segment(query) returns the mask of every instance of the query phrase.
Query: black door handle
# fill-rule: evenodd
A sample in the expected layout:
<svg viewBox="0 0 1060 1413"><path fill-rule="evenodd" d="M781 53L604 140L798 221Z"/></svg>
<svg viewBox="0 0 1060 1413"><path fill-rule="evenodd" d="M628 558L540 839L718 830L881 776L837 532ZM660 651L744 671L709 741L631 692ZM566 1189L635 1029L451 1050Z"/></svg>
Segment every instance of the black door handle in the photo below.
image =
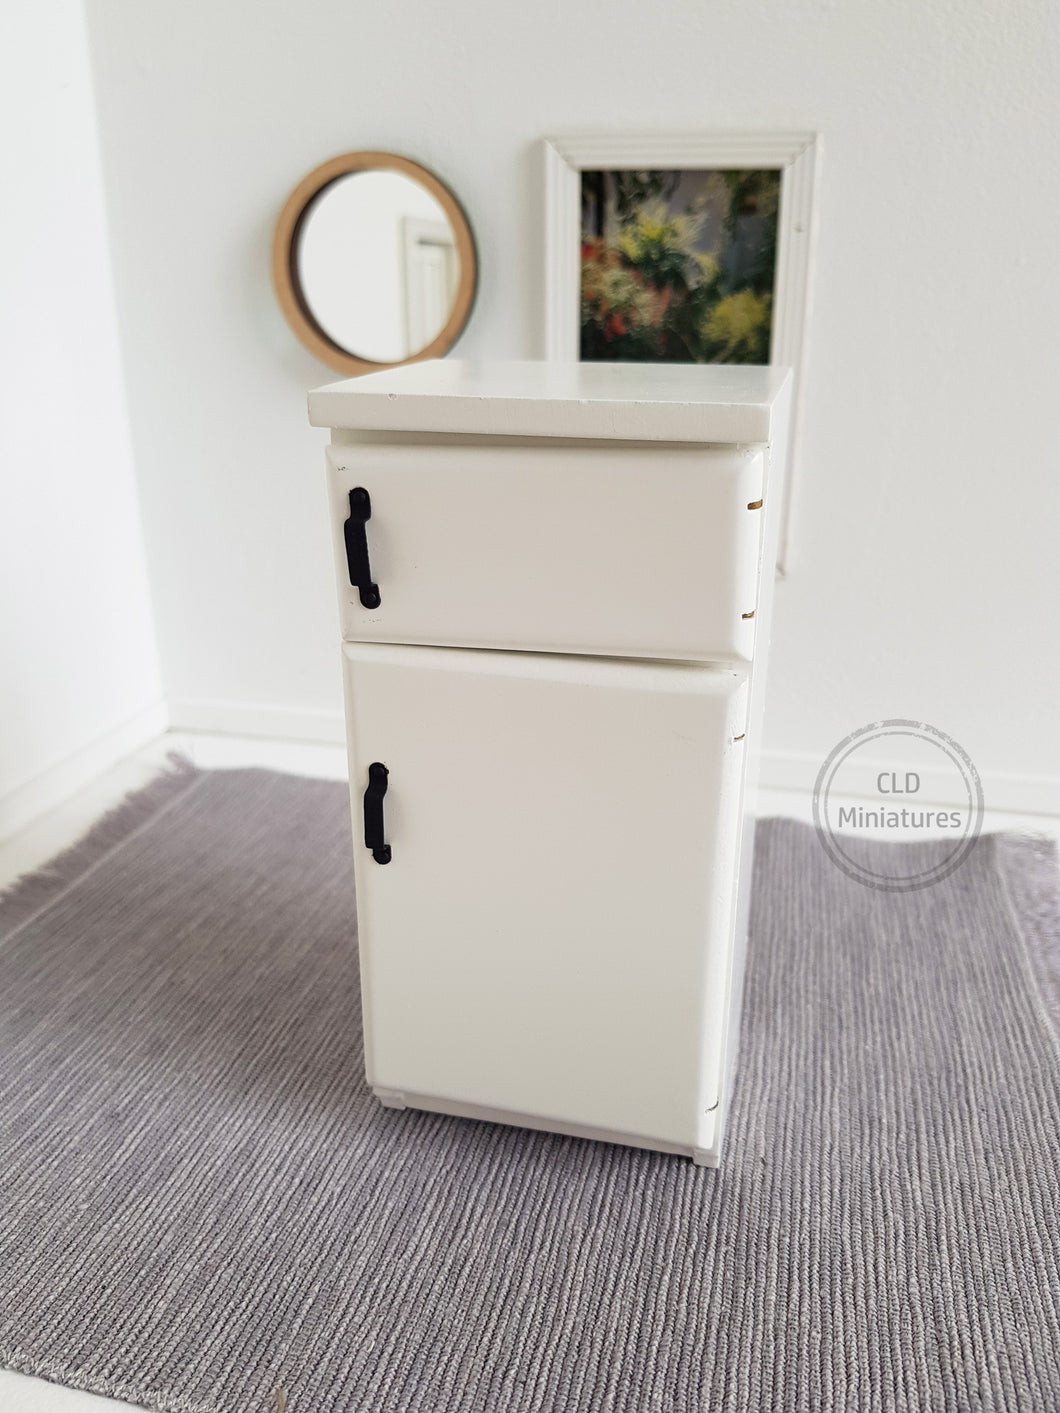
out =
<svg viewBox="0 0 1060 1413"><path fill-rule="evenodd" d="M384 842L384 823L383 800L388 788L388 768L380 762L374 762L368 767L369 782L364 795L364 826L366 847L371 850L374 860L380 864L390 863L392 855L390 846Z"/></svg>
<svg viewBox="0 0 1060 1413"><path fill-rule="evenodd" d="M349 491L350 516L344 523L344 536L348 568L351 585L358 588L360 601L365 608L372 609L379 607L381 600L379 588L371 579L366 524L371 517L371 503L368 491L361 486Z"/></svg>

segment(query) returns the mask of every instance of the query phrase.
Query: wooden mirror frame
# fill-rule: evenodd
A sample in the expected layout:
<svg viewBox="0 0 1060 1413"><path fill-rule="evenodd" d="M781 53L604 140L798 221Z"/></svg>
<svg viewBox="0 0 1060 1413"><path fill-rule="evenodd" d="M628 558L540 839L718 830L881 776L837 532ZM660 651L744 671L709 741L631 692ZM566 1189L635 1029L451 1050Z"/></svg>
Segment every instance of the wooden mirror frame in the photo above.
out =
<svg viewBox="0 0 1060 1413"><path fill-rule="evenodd" d="M467 216L452 193L433 173L409 159L388 152L364 151L342 154L313 169L291 192L277 220L272 247L272 276L276 295L287 322L303 346L329 367L352 376L441 356L453 345L468 321L476 293L478 272L476 248ZM380 362L361 359L336 343L323 329L310 310L302 290L298 270L298 247L303 225L314 203L330 184L352 173L381 169L398 171L423 186L441 205L453 230L459 263L459 283L448 322L428 345L405 359L394 362Z"/></svg>

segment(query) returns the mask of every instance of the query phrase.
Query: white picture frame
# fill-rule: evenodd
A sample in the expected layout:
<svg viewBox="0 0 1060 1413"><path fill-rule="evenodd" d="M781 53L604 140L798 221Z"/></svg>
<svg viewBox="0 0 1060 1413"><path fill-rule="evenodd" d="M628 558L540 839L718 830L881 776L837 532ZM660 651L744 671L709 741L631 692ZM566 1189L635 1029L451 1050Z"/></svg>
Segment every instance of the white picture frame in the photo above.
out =
<svg viewBox="0 0 1060 1413"><path fill-rule="evenodd" d="M798 462L798 442L810 290L816 180L821 147L819 134L806 131L627 134L582 131L544 139L545 197L545 357L550 360L579 360L581 172L603 170L692 170L777 169L782 173L770 353L770 364L792 367L795 379L787 487L782 517L778 573L783 574L790 565L791 512L794 472Z"/></svg>

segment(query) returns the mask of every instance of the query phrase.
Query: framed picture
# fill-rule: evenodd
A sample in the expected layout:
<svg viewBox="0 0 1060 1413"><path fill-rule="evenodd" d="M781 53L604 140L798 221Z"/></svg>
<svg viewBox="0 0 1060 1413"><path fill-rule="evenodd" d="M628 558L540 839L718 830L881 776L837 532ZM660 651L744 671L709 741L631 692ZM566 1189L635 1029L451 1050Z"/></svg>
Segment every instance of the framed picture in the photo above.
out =
<svg viewBox="0 0 1060 1413"><path fill-rule="evenodd" d="M791 465L795 465L810 267L814 188L819 142L813 133L619 135L583 133L551 138L545 141L546 209L546 356L555 360L775 364L795 369ZM781 565L787 563L791 468L783 523Z"/></svg>

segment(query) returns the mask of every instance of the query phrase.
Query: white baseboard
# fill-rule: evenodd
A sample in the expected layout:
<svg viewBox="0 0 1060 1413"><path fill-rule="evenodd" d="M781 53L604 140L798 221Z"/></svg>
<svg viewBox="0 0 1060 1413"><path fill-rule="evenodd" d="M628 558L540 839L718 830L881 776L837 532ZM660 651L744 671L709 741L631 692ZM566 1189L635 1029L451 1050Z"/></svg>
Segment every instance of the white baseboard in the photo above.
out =
<svg viewBox="0 0 1060 1413"><path fill-rule="evenodd" d="M332 746L345 746L346 738L343 711L339 709L290 708L210 699L174 699L169 705L171 730L310 743Z"/></svg>
<svg viewBox="0 0 1060 1413"><path fill-rule="evenodd" d="M0 840L8 839L39 817L62 803L110 768L164 733L169 723L169 715L165 702L160 699L119 726L90 742L0 797Z"/></svg>
<svg viewBox="0 0 1060 1413"><path fill-rule="evenodd" d="M986 809L990 812L1060 816L1060 778L980 770ZM759 784L762 789L790 791L811 797L824 758L803 752L763 751L761 758ZM967 801L955 793L953 771L927 769L922 762L910 762L908 769L915 769L922 779L917 803L960 806ZM889 770L906 768L899 762L881 759L879 768Z"/></svg>
<svg viewBox="0 0 1060 1413"><path fill-rule="evenodd" d="M170 748L186 758L195 766L204 770L258 767L320 779L348 781L348 762L345 742L339 745L310 741L185 731L170 731L165 738Z"/></svg>

